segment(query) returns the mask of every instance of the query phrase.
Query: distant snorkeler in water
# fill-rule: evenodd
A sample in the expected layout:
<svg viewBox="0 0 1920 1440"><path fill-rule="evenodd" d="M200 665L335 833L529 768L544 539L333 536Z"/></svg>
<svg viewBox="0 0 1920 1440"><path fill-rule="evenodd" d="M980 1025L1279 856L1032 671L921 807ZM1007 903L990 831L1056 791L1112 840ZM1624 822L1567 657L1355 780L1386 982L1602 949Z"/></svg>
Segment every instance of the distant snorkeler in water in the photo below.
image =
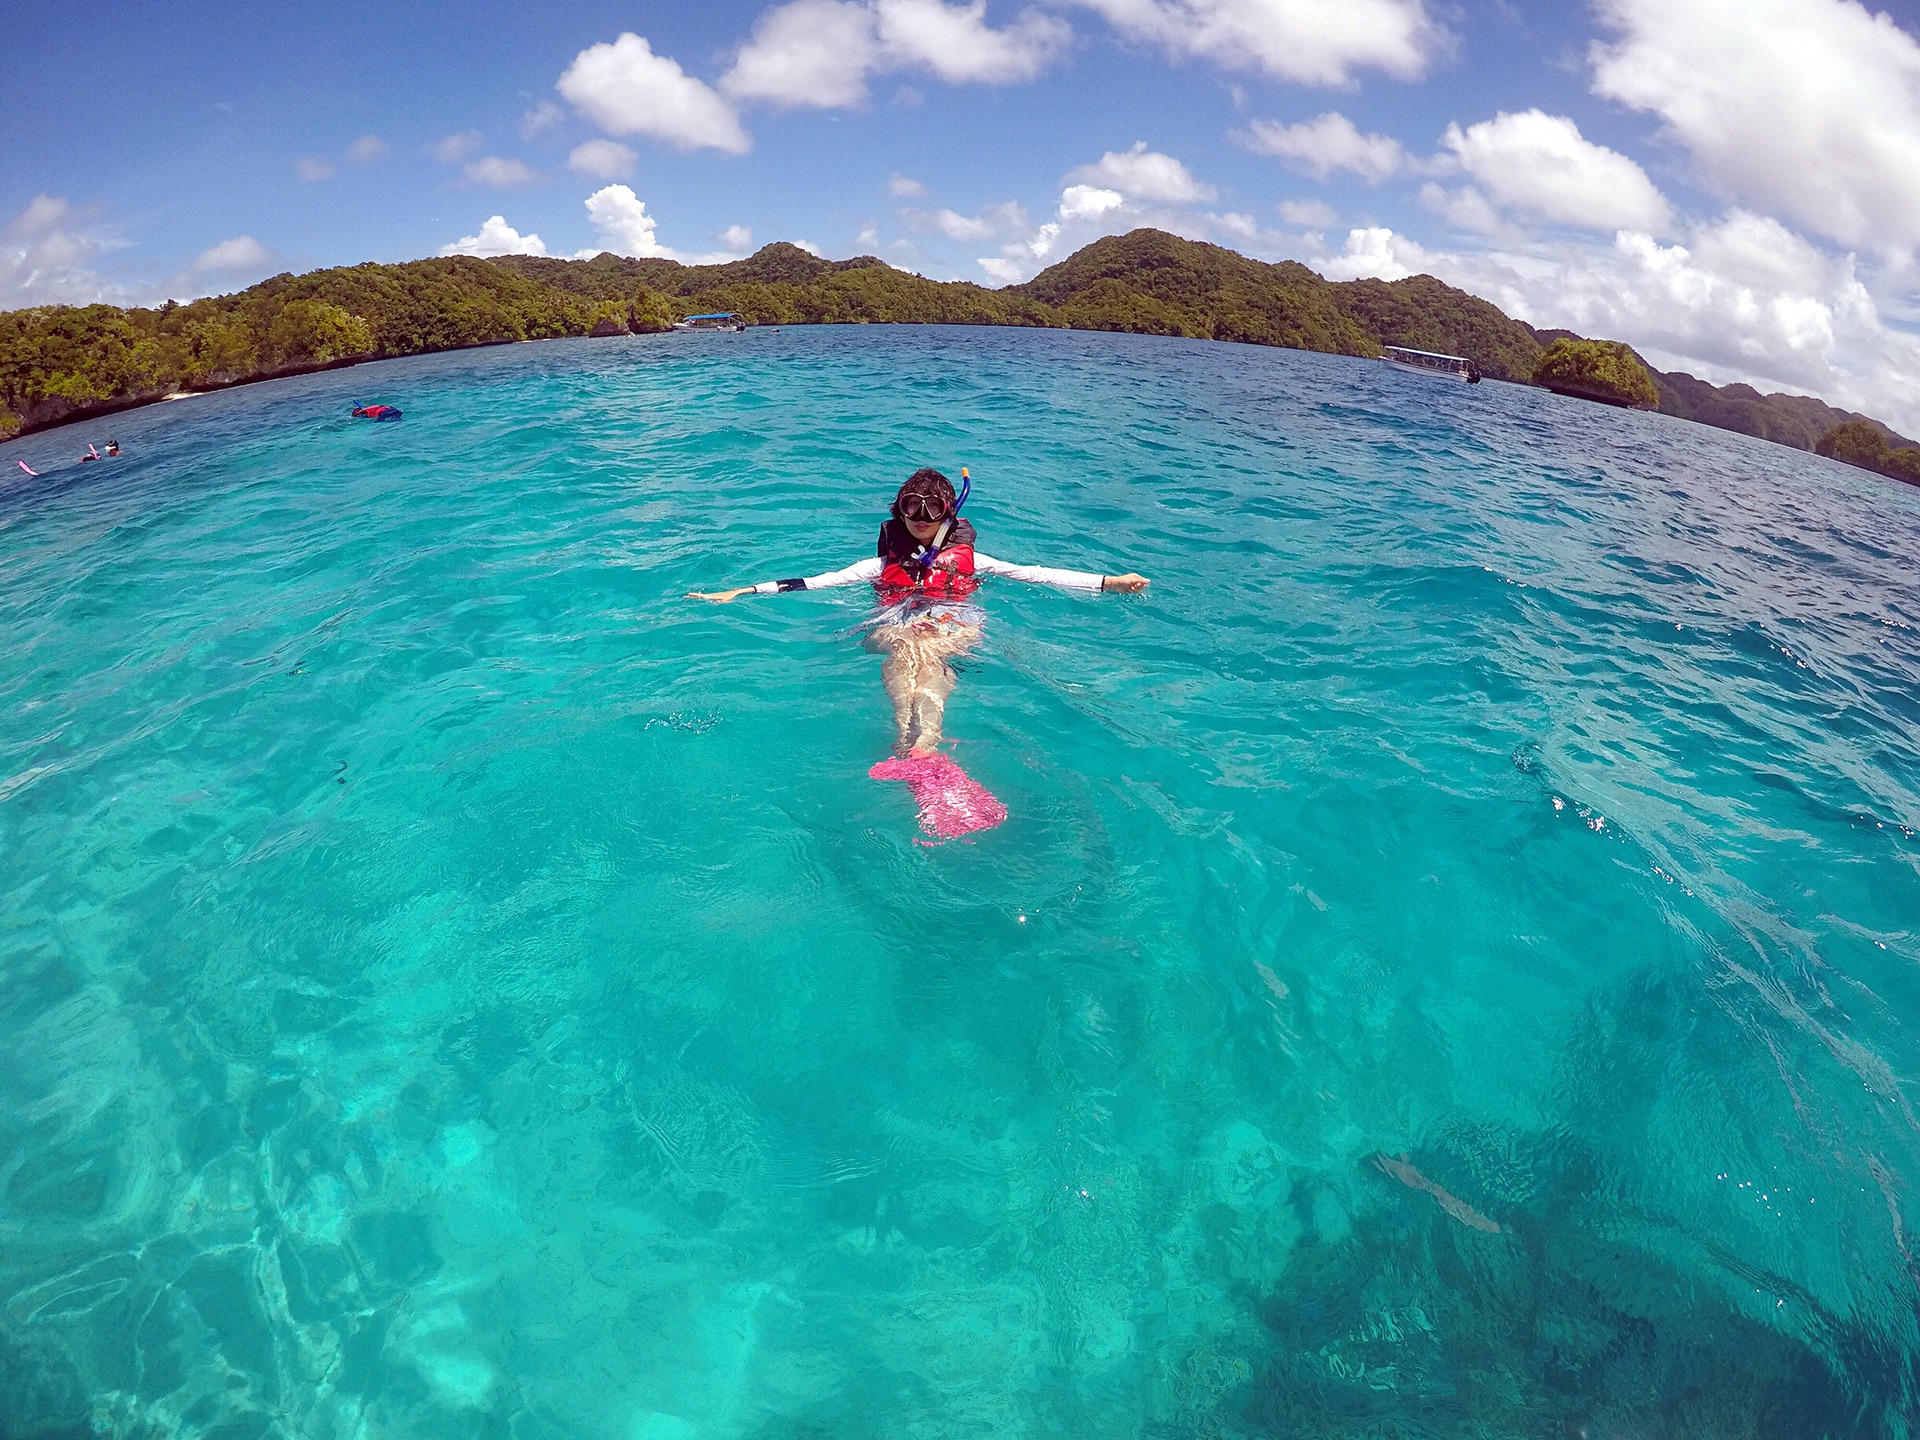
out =
<svg viewBox="0 0 1920 1440"><path fill-rule="evenodd" d="M108 457L118 457L122 453L117 440L110 439L107 444L105 455Z"/></svg>
<svg viewBox="0 0 1920 1440"><path fill-rule="evenodd" d="M727 603L743 595L832 588L868 582L874 586L881 608L868 624L867 647L884 655L882 679L894 710L897 755L931 757L942 738L944 708L957 680L950 662L974 648L981 638L984 614L973 598L981 576L992 575L1071 590L1136 593L1151 583L1136 573L1105 575L1067 569L1013 564L975 551L975 528L958 514L971 486L964 468L960 493L940 471L923 467L902 485L880 530L876 555L846 568L811 577L768 581L717 592L690 592L688 598Z"/></svg>
<svg viewBox="0 0 1920 1440"><path fill-rule="evenodd" d="M376 421L398 421L403 418L402 411L392 406L381 404L366 406L356 404L351 411L354 418L363 418Z"/></svg>

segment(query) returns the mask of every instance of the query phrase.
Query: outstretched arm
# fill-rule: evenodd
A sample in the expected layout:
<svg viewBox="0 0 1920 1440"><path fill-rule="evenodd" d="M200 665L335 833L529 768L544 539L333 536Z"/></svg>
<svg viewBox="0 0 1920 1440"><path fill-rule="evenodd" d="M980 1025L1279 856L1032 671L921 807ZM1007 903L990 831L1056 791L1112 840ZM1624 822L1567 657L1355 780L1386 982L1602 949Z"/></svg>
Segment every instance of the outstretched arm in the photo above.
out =
<svg viewBox="0 0 1920 1440"><path fill-rule="evenodd" d="M975 551L974 561L975 573L996 575L1029 583L1045 584L1069 590L1135 593L1144 589L1151 583L1145 578L1132 572L1116 575L1105 575L1052 567L1020 565L1000 560Z"/></svg>
<svg viewBox="0 0 1920 1440"><path fill-rule="evenodd" d="M768 594L790 590L809 590L842 587L876 579L881 573L882 563L878 557L871 557L839 570L811 577L761 582L755 585L738 587L718 592L688 592L687 598L699 599L718 603L727 603L745 594Z"/></svg>

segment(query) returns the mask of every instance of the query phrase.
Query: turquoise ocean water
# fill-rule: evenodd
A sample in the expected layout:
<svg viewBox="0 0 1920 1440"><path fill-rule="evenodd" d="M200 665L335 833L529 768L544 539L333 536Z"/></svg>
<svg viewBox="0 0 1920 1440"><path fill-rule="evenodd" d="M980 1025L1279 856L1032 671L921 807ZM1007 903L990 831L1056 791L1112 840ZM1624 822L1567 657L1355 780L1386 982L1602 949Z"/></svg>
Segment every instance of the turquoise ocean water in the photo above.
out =
<svg viewBox="0 0 1920 1440"><path fill-rule="evenodd" d="M203 397L5 446L49 475L0 485L0 1425L5 1436L572 1437L1907 1436L1919 1405L1920 1037L1920 494L1760 441L1495 384L1460 388L1337 357L1129 337L880 327L548 343L385 364ZM962 843L921 845L905 789L866 778L891 730L854 590L697 606L682 591L820 570L867 555L890 489L918 464L972 468L981 548L1003 558L1150 574L1147 596L1088 598L1001 583L948 715L958 759L1011 807L1005 826ZM353 399L402 405L397 427L347 420ZM115 464L64 464L113 432L128 450Z"/></svg>

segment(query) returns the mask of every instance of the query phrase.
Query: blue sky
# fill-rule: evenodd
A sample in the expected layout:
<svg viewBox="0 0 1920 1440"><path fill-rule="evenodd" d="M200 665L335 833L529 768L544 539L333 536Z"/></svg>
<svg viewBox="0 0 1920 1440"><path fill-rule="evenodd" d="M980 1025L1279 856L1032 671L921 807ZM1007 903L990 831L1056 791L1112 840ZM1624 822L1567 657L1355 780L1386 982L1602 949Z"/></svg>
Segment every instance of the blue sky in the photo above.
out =
<svg viewBox="0 0 1920 1440"><path fill-rule="evenodd" d="M790 0L783 4L41 6L9 16L0 114L0 306L106 299L135 303L234 289L282 269L509 249L724 257L781 238L837 256L869 252L931 276L996 284L1027 277L1100 234L1152 223L1266 259L1297 258L1335 278L1432 272L1534 322L1632 341L1663 366L1825 396L1920 431L1920 347L1910 329L1920 292L1920 26L1911 10L1882 14L1846 0L1610 0L1528 8L1501 0Z"/></svg>

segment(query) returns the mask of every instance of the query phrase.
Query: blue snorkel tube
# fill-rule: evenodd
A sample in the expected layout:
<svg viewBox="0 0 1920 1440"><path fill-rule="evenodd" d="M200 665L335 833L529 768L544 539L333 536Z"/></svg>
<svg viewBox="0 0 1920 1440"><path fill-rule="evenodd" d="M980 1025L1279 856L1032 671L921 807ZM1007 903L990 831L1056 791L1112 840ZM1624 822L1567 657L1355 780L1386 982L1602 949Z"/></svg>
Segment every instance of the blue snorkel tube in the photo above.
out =
<svg viewBox="0 0 1920 1440"><path fill-rule="evenodd" d="M962 483L951 514L936 534L931 544L916 559L923 570L931 570L954 520L958 518L959 512L970 494L970 475L967 467L962 466Z"/></svg>

